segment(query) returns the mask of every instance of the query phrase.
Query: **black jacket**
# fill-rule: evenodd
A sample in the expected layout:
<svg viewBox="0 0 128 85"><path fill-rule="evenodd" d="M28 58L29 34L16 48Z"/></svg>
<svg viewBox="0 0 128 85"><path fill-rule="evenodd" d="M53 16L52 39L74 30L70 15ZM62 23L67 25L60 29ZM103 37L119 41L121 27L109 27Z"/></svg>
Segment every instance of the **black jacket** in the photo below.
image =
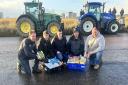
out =
<svg viewBox="0 0 128 85"><path fill-rule="evenodd" d="M53 48L50 41L51 40L47 40L47 41L43 38L41 38L39 42L38 51L43 51L43 52L45 56L45 57L49 58L53 58L55 56L54 53Z"/></svg>
<svg viewBox="0 0 128 85"><path fill-rule="evenodd" d="M73 55L77 55L75 56L79 55L83 55L84 53L84 40L82 36L81 37L80 35L78 39L74 39L76 38L72 35L69 40L68 42L68 46L69 54Z"/></svg>
<svg viewBox="0 0 128 85"><path fill-rule="evenodd" d="M22 42L21 42L18 54L18 57L24 59L34 59L38 57L36 57L37 51L35 42L33 42L28 38L24 38L26 39L22 40Z"/></svg>
<svg viewBox="0 0 128 85"><path fill-rule="evenodd" d="M60 51L62 53L67 53L67 42L66 37L63 37L60 41L56 36L53 40L52 45L55 53L56 55L57 51Z"/></svg>

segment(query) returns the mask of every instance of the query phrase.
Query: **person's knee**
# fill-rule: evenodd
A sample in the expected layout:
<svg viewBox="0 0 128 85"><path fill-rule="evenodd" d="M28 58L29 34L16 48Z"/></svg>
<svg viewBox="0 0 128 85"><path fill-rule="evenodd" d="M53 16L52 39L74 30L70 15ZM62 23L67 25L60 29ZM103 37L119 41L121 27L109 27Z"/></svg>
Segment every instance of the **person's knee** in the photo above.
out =
<svg viewBox="0 0 128 85"><path fill-rule="evenodd" d="M96 53L96 57L95 60L96 58L96 63L98 63L99 64L102 60L102 56L103 52L101 51L102 52L98 52Z"/></svg>
<svg viewBox="0 0 128 85"><path fill-rule="evenodd" d="M102 57L103 52L101 51L96 53L96 57Z"/></svg>
<svg viewBox="0 0 128 85"><path fill-rule="evenodd" d="M63 57L62 53L57 53L57 56L60 61L61 59L62 61Z"/></svg>

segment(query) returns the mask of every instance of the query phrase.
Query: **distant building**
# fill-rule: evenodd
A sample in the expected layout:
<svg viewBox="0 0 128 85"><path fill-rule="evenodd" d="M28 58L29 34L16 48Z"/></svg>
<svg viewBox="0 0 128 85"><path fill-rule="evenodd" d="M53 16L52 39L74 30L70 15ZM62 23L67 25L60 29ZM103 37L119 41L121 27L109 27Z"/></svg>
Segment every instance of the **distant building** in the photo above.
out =
<svg viewBox="0 0 128 85"><path fill-rule="evenodd" d="M61 14L62 18L66 18L66 17L65 13L63 13Z"/></svg>
<svg viewBox="0 0 128 85"><path fill-rule="evenodd" d="M77 18L77 14L73 12L69 12L69 13L68 17L71 18Z"/></svg>
<svg viewBox="0 0 128 85"><path fill-rule="evenodd" d="M3 18L3 12L0 12L0 18Z"/></svg>

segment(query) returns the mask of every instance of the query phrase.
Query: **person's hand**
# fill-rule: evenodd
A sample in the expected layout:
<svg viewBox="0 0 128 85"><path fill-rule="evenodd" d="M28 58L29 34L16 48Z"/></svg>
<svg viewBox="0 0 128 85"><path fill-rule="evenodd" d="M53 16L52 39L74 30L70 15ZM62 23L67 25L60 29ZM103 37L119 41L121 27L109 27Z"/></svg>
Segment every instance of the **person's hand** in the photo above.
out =
<svg viewBox="0 0 128 85"><path fill-rule="evenodd" d="M94 53L91 52L85 52L84 57L88 58Z"/></svg>
<svg viewBox="0 0 128 85"><path fill-rule="evenodd" d="M88 57L88 52L85 52L84 55L84 57L88 58L89 56Z"/></svg>
<svg viewBox="0 0 128 85"><path fill-rule="evenodd" d="M88 51L87 58L89 58L91 54L90 55L90 51L89 53Z"/></svg>
<svg viewBox="0 0 128 85"><path fill-rule="evenodd" d="M94 52L88 52L88 57L90 57L93 53Z"/></svg>

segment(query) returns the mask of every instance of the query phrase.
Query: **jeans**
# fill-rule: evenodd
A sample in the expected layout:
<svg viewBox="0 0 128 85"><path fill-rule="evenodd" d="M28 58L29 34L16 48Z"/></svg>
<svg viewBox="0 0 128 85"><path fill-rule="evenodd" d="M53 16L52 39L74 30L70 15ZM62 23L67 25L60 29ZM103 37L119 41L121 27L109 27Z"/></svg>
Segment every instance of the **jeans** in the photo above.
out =
<svg viewBox="0 0 128 85"><path fill-rule="evenodd" d="M99 64L102 62L102 57L103 51L98 52L96 53L91 55L89 59L90 65L94 65Z"/></svg>
<svg viewBox="0 0 128 85"><path fill-rule="evenodd" d="M57 57L60 61L67 62L68 58L68 54L57 53Z"/></svg>
<svg viewBox="0 0 128 85"><path fill-rule="evenodd" d="M29 60L33 60L31 59L24 59L20 57L19 58L19 63L21 66L21 70L23 70L27 75L31 76L31 71L30 67ZM34 71L38 70L39 60L37 59L35 59L33 69Z"/></svg>

